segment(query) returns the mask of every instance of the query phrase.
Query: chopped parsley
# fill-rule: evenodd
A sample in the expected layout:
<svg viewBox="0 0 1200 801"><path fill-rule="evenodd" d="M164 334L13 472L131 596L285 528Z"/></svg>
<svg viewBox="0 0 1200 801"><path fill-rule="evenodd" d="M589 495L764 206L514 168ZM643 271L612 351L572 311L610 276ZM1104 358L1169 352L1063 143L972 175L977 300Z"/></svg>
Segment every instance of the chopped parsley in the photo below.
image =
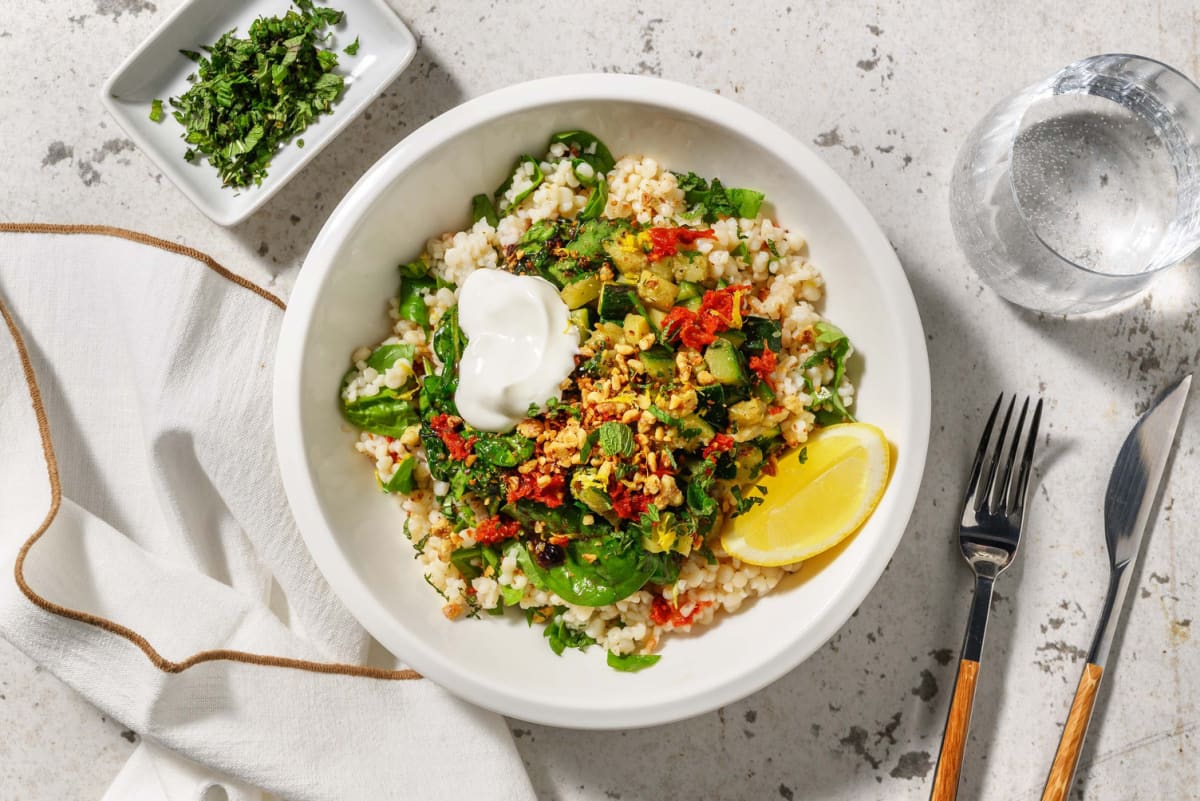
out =
<svg viewBox="0 0 1200 801"><path fill-rule="evenodd" d="M344 78L332 71L338 64L338 53L323 47L326 27L340 23L343 17L342 11L314 5L313 0L294 0L294 6L281 17L261 17L252 22L244 39L229 31L201 53L185 49L179 52L197 63L197 71L188 77L192 85L182 96L170 98L174 118L185 128L183 137L189 146L183 157L191 163L205 158L215 168L224 186L239 187L261 184L274 157L283 144L305 130L318 116L329 113L344 89ZM151 108L151 119L157 121L162 117L162 102L156 99ZM357 41L344 50L349 56L357 52Z"/></svg>

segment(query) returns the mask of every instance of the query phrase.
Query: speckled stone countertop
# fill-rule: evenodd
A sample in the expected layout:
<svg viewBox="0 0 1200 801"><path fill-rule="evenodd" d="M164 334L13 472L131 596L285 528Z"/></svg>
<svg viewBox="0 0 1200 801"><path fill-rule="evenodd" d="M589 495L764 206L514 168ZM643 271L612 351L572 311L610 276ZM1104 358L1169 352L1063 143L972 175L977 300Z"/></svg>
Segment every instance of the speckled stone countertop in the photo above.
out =
<svg viewBox="0 0 1200 801"><path fill-rule="evenodd" d="M1076 58L1099 52L1138 52L1200 76L1199 18L1189 4L1094 0L1083 15L1065 5L1018 0L1008 3L796 3L580 4L391 0L422 43L408 71L295 181L243 225L223 230L199 214L108 119L96 95L102 81L181 0L39 0L0 17L0 164L0 220L116 224L195 245L251 279L286 289L327 214L365 169L409 131L463 100L514 82L550 74L599 70L659 75L719 92L767 115L813 146L865 200L900 254L924 319L933 374L933 435L921 499L888 571L849 623L809 661L765 690L715 713L669 727L614 733L573 732L513 722L513 732L538 792L546 799L926 799L967 609L971 579L951 540L960 488L982 415L999 391L1040 391L1048 399L1047 431L1022 555L998 586L965 767L962 799L1038 799L1103 595L1106 568L1100 511L1108 470L1137 410L1200 355L1196 326L1200 278L1189 268L1170 275L1126 312L1097 320L1062 321L1021 312L997 299L969 270L953 241L947 215L947 180L958 145L993 101ZM1194 397L1135 587L1128 625L1102 694L1073 797L1117 801L1200 798L1200 621L1196 592L1200 550L1190 546L1200 519L1197 401ZM138 739L0 640L0 801L53 801L98 798Z"/></svg>

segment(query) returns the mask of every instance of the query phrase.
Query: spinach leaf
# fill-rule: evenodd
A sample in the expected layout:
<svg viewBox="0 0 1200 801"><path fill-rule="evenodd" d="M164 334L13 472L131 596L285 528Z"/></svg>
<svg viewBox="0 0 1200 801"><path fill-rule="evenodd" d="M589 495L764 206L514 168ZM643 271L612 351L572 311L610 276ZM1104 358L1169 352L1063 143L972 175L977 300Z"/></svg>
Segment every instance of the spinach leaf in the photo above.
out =
<svg viewBox="0 0 1200 801"><path fill-rule="evenodd" d="M416 464L416 457L409 455L398 467L389 481L382 486L385 493L393 493L410 494L415 487L414 471Z"/></svg>
<svg viewBox="0 0 1200 801"><path fill-rule="evenodd" d="M584 651L588 646L593 645L596 641L585 633L571 628L566 625L560 613L547 624L543 632L543 636L548 638L550 647L555 654L561 656L566 648L576 648Z"/></svg>
<svg viewBox="0 0 1200 801"><path fill-rule="evenodd" d="M504 435L498 435L478 434L478 439L474 446L476 454L483 460L498 467L514 467L528 460L534 452L534 441L515 432Z"/></svg>
<svg viewBox="0 0 1200 801"><path fill-rule="evenodd" d="M579 130L573 130L556 133L550 137L549 145L560 143L567 145L579 158L588 162L597 173L606 173L612 170L615 165L615 161L609 149L595 136L585 131Z"/></svg>
<svg viewBox="0 0 1200 801"><path fill-rule="evenodd" d="M501 584L499 585L501 597L505 606L513 606L518 605L524 595L524 588L519 589L511 586Z"/></svg>
<svg viewBox="0 0 1200 801"><path fill-rule="evenodd" d="M730 188L725 190L727 198L734 211L733 215L742 218L754 219L758 214L762 203L765 197L763 193L754 190L737 188Z"/></svg>
<svg viewBox="0 0 1200 801"><path fill-rule="evenodd" d="M485 194L478 194L473 197L471 202L472 210L472 222L473 224L482 219L487 221L490 226L495 227L498 223L498 215L492 199Z"/></svg>
<svg viewBox="0 0 1200 801"><path fill-rule="evenodd" d="M596 607L612 604L641 589L655 572L656 563L640 546L629 547L605 537L595 537L590 539L572 541L565 547L566 557L562 564L548 569L540 567L523 544L515 553L523 572L538 587L553 592L566 601L575 605Z"/></svg>
<svg viewBox="0 0 1200 801"><path fill-rule="evenodd" d="M578 215L578 219L586 221L599 218L607 205L608 197L608 188L607 181L598 181L593 188L584 207Z"/></svg>
<svg viewBox="0 0 1200 801"><path fill-rule="evenodd" d="M482 575L482 568L473 562L481 557L481 546L473 546L457 549L451 553L451 562L467 581Z"/></svg>
<svg viewBox="0 0 1200 801"><path fill-rule="evenodd" d="M612 532L611 524L602 518L594 517L593 522L585 527L582 521L584 516L591 513L591 509L583 509L577 506L567 505L552 509L540 503L522 498L515 503L509 503L500 508L501 513L521 523L527 527L532 527L537 523L543 523L551 533L577 535L586 533L590 535L603 535Z"/></svg>
<svg viewBox="0 0 1200 801"><path fill-rule="evenodd" d="M419 419L415 407L408 401L381 394L367 399L361 399L350 405L343 404L343 414L349 422L361 430L386 436L401 437L408 427L417 423Z"/></svg>
<svg viewBox="0 0 1200 801"><path fill-rule="evenodd" d="M661 655L655 654L635 654L619 655L609 650L607 657L607 665L616 670L624 672L636 672L654 665L661 659Z"/></svg>
<svg viewBox="0 0 1200 801"><path fill-rule="evenodd" d="M589 219L583 222L575 232L573 238L564 245L564 249L584 259L594 259L603 255L605 243L616 234L628 228L628 224L623 221L602 219Z"/></svg>
<svg viewBox="0 0 1200 801"><path fill-rule="evenodd" d="M456 374L458 365L466 346L466 338L461 329L459 322L457 305L450 308L443 316L433 336L433 349L443 366L442 375L451 375Z"/></svg>
<svg viewBox="0 0 1200 801"><path fill-rule="evenodd" d="M402 359L412 363L415 353L415 349L413 345L405 343L381 345L373 351L366 360L366 364L380 373L384 373Z"/></svg>
<svg viewBox="0 0 1200 801"><path fill-rule="evenodd" d="M693 213L710 223L722 217L737 217L754 218L758 213L765 195L754 190L734 188L725 188L716 177L710 182L690 172L682 175L677 174L678 184L684 192L685 201Z"/></svg>
<svg viewBox="0 0 1200 801"><path fill-rule="evenodd" d="M428 308L423 295L436 287L436 282L434 278L426 276L414 277L406 276L402 278L398 296L398 305L397 312L400 318L416 323L428 332L429 326Z"/></svg>
<svg viewBox="0 0 1200 801"><path fill-rule="evenodd" d="M531 195L534 191L544 180L544 175L537 160L528 155L522 155L518 159L506 181L496 191L494 195L497 201L501 200L506 192L511 188L514 181L516 171L527 163L532 165L533 171L530 186L516 194L507 208L512 210Z"/></svg>

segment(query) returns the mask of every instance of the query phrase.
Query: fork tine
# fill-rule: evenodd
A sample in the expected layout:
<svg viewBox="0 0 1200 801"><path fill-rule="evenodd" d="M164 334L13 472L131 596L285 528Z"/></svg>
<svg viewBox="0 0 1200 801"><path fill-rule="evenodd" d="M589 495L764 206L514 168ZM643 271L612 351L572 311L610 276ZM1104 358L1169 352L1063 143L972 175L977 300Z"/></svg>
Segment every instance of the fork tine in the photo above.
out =
<svg viewBox="0 0 1200 801"><path fill-rule="evenodd" d="M964 499L964 506L972 506L972 498L975 494L981 472L982 463L986 454L994 423L1003 398L1003 393L996 400L987 421L974 460Z"/></svg>
<svg viewBox="0 0 1200 801"><path fill-rule="evenodd" d="M1012 488L1012 498L1009 503L1009 513L1020 512L1023 508L1032 463L1036 446L1039 427L1043 406L1043 400L1039 399L1034 412L1028 437L1017 477Z"/></svg>
<svg viewBox="0 0 1200 801"><path fill-rule="evenodd" d="M992 500L992 508L997 511L1003 512L1009 507L1008 500L1013 495L1010 482L1026 419L1030 401L1028 395L1024 401L1013 432L1013 436L1008 456L1001 479L997 482Z"/></svg>
<svg viewBox="0 0 1200 801"><path fill-rule="evenodd" d="M981 485L976 495L975 512L983 510L991 511L987 507L993 494L994 483L1000 458L1003 451L1007 433L1015 404L1016 396L1014 395L1007 409L990 463L986 479Z"/></svg>

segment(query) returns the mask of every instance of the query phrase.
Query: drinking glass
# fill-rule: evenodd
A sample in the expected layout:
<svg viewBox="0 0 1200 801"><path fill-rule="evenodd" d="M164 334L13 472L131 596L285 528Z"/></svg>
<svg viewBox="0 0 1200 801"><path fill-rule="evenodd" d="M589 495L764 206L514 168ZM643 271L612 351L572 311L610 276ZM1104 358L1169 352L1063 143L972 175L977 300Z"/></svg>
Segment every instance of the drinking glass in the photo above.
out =
<svg viewBox="0 0 1200 801"><path fill-rule="evenodd" d="M999 102L976 127L958 155L951 183L951 215L956 238L977 273L1004 298L1032 310L1075 315L1107 307L1142 290L1160 273L1181 262L1200 245L1200 87L1164 63L1133 55L1109 54L1085 58Z"/></svg>

